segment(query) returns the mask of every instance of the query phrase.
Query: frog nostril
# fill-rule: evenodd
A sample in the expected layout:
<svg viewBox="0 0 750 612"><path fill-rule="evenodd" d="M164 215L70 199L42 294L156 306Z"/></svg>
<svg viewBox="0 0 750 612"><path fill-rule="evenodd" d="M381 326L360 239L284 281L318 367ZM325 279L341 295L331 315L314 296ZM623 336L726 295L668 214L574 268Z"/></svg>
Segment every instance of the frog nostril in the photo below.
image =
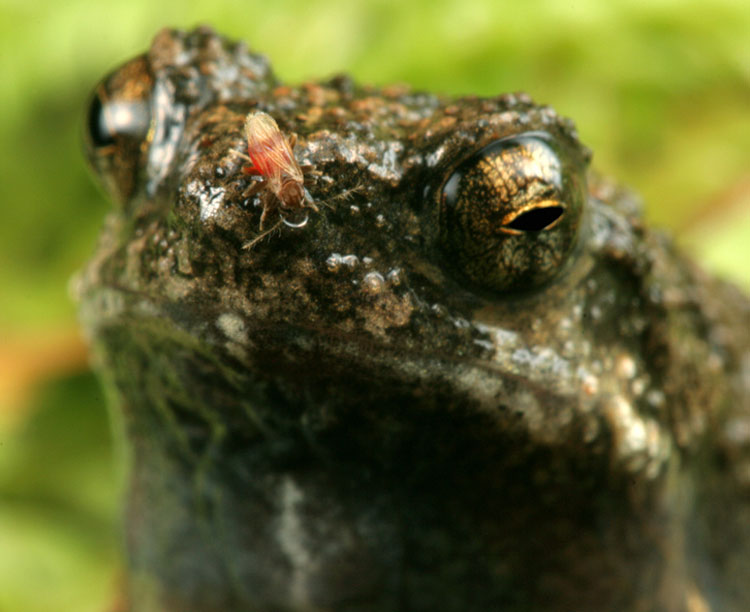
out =
<svg viewBox="0 0 750 612"><path fill-rule="evenodd" d="M560 219L564 212L564 206L556 205L538 206L523 212L517 215L509 221L503 224L503 229L515 232L539 232L550 228Z"/></svg>

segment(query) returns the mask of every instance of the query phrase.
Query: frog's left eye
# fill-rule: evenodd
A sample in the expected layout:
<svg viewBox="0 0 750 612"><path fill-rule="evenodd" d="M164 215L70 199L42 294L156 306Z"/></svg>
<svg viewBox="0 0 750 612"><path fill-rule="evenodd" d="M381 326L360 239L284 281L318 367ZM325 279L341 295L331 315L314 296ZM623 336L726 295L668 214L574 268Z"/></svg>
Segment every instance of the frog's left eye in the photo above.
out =
<svg viewBox="0 0 750 612"><path fill-rule="evenodd" d="M538 286L553 278L563 266L576 243L585 189L583 170L574 160L560 153L550 137L542 133L533 132L492 142L460 163L447 178L440 191L440 240L442 251L449 265L472 285L494 290L521 290Z"/></svg>
<svg viewBox="0 0 750 612"><path fill-rule="evenodd" d="M102 82L96 89L89 105L85 127L86 147L89 160L110 193L119 201L126 201L134 191L142 156L146 146L151 122L151 91L153 81L144 58L139 58L125 65Z"/></svg>

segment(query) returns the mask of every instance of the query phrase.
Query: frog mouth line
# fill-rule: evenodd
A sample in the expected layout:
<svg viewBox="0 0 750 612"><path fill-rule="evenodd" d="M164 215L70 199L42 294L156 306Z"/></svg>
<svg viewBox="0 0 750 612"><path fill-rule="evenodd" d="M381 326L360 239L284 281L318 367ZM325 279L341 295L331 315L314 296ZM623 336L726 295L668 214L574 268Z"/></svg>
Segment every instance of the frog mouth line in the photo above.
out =
<svg viewBox="0 0 750 612"><path fill-rule="evenodd" d="M502 220L499 231L512 235L518 235L528 232L536 232L548 230L554 228L562 219L566 208L560 201L552 199L530 202L506 215Z"/></svg>
<svg viewBox="0 0 750 612"><path fill-rule="evenodd" d="M341 353L344 346L350 358L354 360L361 359L376 362L381 366L386 363L421 363L426 357L422 352L415 349L408 351L401 349L396 352L391 347L379 346L367 338L333 329L302 322L298 322L293 328L295 337L300 338L300 331L307 337L299 342L305 344L317 337L318 348L329 354ZM144 320L155 319L168 322L183 333L190 335L194 333L189 323L196 317L187 316L179 320L175 319L173 309L169 302L147 292L135 290L115 282L109 282L93 293L98 294L91 304L104 304L101 293L104 290L150 303L153 307ZM449 364L451 369L461 364L507 380L521 381L542 392L549 390L542 383L533 381L529 377L502 366L493 360L476 357L467 359L453 355L445 354L431 357L438 363ZM245 320L247 337L261 336L269 332L268 325ZM558 390L558 398L573 397L571 391ZM288 335L290 330L281 325L279 335ZM123 304L124 311L113 314L116 319L131 307ZM207 337L201 338L212 345L222 344ZM169 326L160 327L164 332ZM94 294L89 294L87 300L92 298ZM135 322L129 319L130 325Z"/></svg>
<svg viewBox="0 0 750 612"><path fill-rule="evenodd" d="M180 354L189 361L191 355L222 365L221 371L230 372L242 362L239 372L250 372L255 363L259 381L288 381L298 389L313 389L342 381L345 387L361 390L369 383L352 368L361 372L378 372L384 382L378 386L374 402L391 403L409 397L409 405L451 402L455 405L470 405L493 420L502 431L517 436L528 436L547 444L546 430L539 430L538 414L544 414L544 421L557 425L556 440L568 440L583 428L583 419L589 419L597 399L582 397L580 382L574 369L566 376L559 377L553 386L545 375L521 370L506 360L502 362L477 355L470 357L453 354L436 354L415 349L405 350L377 344L363 334L353 334L304 321L272 327L248 318L230 334L225 327L194 327L197 320L205 321L207 316L192 316L189 307L162 300L147 293L110 283L87 295L88 307L105 306L107 316L96 315L98 330L88 329L94 335L110 338L113 330L126 328L139 351L145 346L162 347L165 339L185 348ZM130 296L138 300L139 304L120 303L120 309L110 310L118 301L97 293L104 290ZM142 300L150 302L152 307L143 308ZM571 415L561 421L555 415ZM216 320L216 312L208 316ZM294 338L293 345L284 344Z"/></svg>

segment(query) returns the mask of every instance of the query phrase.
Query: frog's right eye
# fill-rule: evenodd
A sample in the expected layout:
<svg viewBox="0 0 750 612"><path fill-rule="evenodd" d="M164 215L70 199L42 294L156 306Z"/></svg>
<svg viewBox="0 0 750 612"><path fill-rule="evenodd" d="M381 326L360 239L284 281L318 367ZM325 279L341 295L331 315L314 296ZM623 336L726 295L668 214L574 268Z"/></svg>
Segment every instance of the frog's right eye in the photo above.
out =
<svg viewBox="0 0 750 612"><path fill-rule="evenodd" d="M127 64L104 80L96 89L89 105L85 127L86 150L89 161L112 196L122 202L127 201L134 191L144 152L147 147L151 121L151 92L153 82L145 58L139 58Z"/></svg>
<svg viewBox="0 0 750 612"><path fill-rule="evenodd" d="M528 290L548 282L563 268L577 241L585 190L585 180L583 160L557 143L547 133L529 132L493 142L466 158L448 176L440 192L440 244L445 260L460 278L472 285L495 291Z"/></svg>

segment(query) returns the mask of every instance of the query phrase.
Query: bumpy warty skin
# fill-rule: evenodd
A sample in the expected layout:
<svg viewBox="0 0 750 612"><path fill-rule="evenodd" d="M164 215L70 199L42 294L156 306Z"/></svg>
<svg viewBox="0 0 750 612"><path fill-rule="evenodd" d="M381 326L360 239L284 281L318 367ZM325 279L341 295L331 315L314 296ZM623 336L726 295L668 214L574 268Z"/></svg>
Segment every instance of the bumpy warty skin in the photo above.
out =
<svg viewBox="0 0 750 612"><path fill-rule="evenodd" d="M89 159L115 201L94 255L76 281L83 319L100 372L118 400L129 450L130 480L127 508L128 600L132 610L401 612L410 611L742 611L750 608L750 301L738 290L703 273L659 233L644 226L634 195L587 170L590 154L579 142L572 123L521 94L451 99L397 87L364 87L343 76L294 86L279 82L264 57L203 27L190 32L162 30L149 51L112 74L96 90L88 118ZM255 110L271 114L285 135L297 134L296 159L313 170L305 184L313 203L302 227L291 228L278 213L261 239L259 197L245 195L255 178L245 172L243 119ZM519 161L509 184L521 186L509 209L476 223L472 213L452 214L452 201L484 210L489 187L479 195L465 163L496 141ZM494 249L507 249L496 278L522 271L512 289L484 283L471 262ZM548 218L519 215L542 201ZM527 137L544 153L540 159L528 154ZM533 273L538 265L552 266L541 281Z"/></svg>

